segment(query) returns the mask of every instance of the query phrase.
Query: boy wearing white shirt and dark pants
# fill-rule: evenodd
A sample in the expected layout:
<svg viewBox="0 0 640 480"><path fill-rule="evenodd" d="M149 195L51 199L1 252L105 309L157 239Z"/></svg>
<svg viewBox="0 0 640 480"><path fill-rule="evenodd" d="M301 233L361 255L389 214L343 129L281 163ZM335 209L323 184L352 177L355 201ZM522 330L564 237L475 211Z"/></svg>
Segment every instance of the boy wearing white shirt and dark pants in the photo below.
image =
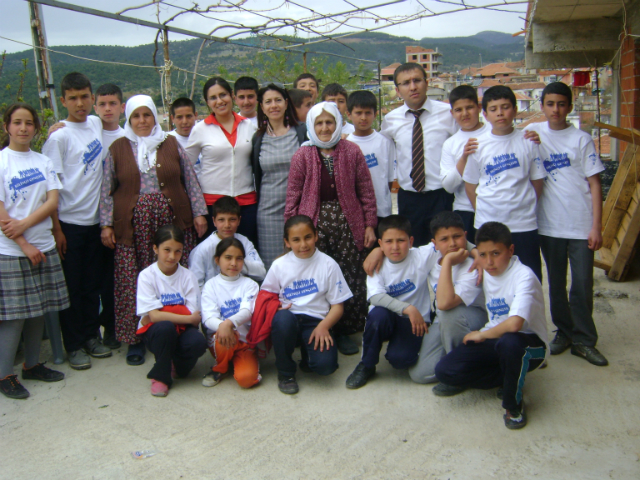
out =
<svg viewBox="0 0 640 480"><path fill-rule="evenodd" d="M444 142L458 130L450 111L448 104L427 99L427 82L426 73L420 65L415 63L407 63L398 67L394 74L394 81L398 95L404 100L405 104L387 114L382 124L381 133L389 138L395 143L397 163L396 175L400 188L398 195L399 214L405 216L411 222L415 246L427 245L431 239L430 221L439 211L452 211L453 195L444 190L440 177L440 161Z"/></svg>
<svg viewBox="0 0 640 480"><path fill-rule="evenodd" d="M394 177L395 147L392 141L372 128L377 109L377 101L375 96L371 91L353 91L349 96L347 102L347 116L352 122L355 130L346 139L357 144L361 149L365 157L372 178L376 199L378 223L385 217L392 214L391 187Z"/></svg>
<svg viewBox="0 0 640 480"><path fill-rule="evenodd" d="M527 418L524 411L523 390L525 377L528 372L537 368L544 362L547 351L547 335L543 294L541 285L531 269L521 263L513 254L514 248L508 228L499 222L487 222L478 230L476 239L480 262L484 270L483 288L489 314L489 323L479 331L471 332L464 337L463 343L441 359L436 368L436 376L442 384L434 388L434 394L441 396L451 396L462 392L467 388L488 389L502 387L497 393L506 411L503 418L507 429L518 429L526 426Z"/></svg>
<svg viewBox="0 0 640 480"><path fill-rule="evenodd" d="M440 172L443 188L448 192L454 194L453 210L462 218L467 236L473 241L475 237L475 229L474 225L475 211L466 193L465 184L462 177L469 155L476 151L478 144L477 138L490 130L490 126L479 121L479 116L481 109L479 104L476 90L468 85L462 85L455 88L450 92L449 99L451 107L451 114L461 129L443 143L440 165Z"/></svg>
<svg viewBox="0 0 640 480"><path fill-rule="evenodd" d="M607 366L609 361L595 348L598 337L592 314L593 308L593 272L594 252L602 246L601 224L602 210L602 196L599 173L605 169L596 153L594 143L590 135L567 123L566 118L572 108L572 92L568 86L560 82L555 82L546 86L542 93L542 109L548 121L544 123L531 125L531 129L537 131L542 139L541 150L547 175L538 210L538 224L542 253L547 267L551 316L558 330L550 346L551 355L563 353L571 345L571 353L582 358L597 366ZM567 296L567 264L571 267L570 302Z"/></svg>
<svg viewBox="0 0 640 480"><path fill-rule="evenodd" d="M43 153L51 159L63 185L60 195L58 213L53 216L53 232L60 255L71 302L71 307L60 312L60 322L65 348L68 353L71 367L75 369L88 369L91 365L89 355L99 358L111 356L111 350L103 345L99 338L99 300L103 271L103 247L101 243L98 211L99 197L102 179L102 161L104 157L101 121L96 117L87 117L94 102L90 81L85 75L73 72L65 76L61 82L62 102L69 112L64 128L53 132L43 147Z"/></svg>
<svg viewBox="0 0 640 480"><path fill-rule="evenodd" d="M536 203L541 194L545 175L537 145L525 139L525 134L513 128L513 121L517 113L515 96L510 88L505 86L496 86L488 89L483 96L482 103L484 114L493 129L478 138L477 151L469 156L463 175L467 196L476 210L474 225L476 230L488 221L498 221L504 223L511 230L516 253L522 263L531 268L539 279L542 279L539 239L537 228Z"/></svg>

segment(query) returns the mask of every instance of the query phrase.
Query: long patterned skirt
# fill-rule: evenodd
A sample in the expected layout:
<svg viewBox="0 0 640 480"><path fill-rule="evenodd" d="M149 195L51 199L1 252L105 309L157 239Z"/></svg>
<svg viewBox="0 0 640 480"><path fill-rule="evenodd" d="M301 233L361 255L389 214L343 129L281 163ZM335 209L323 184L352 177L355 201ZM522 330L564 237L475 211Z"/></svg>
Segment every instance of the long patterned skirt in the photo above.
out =
<svg viewBox="0 0 640 480"><path fill-rule="evenodd" d="M141 271L157 261L157 257L153 250L153 238L157 230L162 226L172 223L173 213L163 194L146 194L140 196L133 213L133 225L134 231L133 246L127 246L116 242L115 255L115 330L118 341L133 344L139 343L142 339L135 334L139 318L136 314L136 304L137 282L138 276ZM186 267L189 254L196 244L196 230L192 227L185 231L185 242L180 263Z"/></svg>
<svg viewBox="0 0 640 480"><path fill-rule="evenodd" d="M339 335L349 335L363 330L368 310L366 295L366 274L363 268L363 263L369 253L368 249L358 250L352 233L338 201L321 202L320 211L317 226L319 239L317 246L320 251L328 255L336 261L340 267L350 289L354 296L344 303L344 313L342 318L334 327L334 332Z"/></svg>

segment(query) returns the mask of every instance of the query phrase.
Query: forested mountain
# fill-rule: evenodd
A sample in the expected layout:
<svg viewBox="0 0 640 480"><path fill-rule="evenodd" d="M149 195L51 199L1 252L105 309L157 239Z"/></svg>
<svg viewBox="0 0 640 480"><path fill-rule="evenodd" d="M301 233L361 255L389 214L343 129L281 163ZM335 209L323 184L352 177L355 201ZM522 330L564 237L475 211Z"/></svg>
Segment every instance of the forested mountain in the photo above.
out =
<svg viewBox="0 0 640 480"><path fill-rule="evenodd" d="M478 65L481 57L484 64L499 61L515 61L521 59L524 51L523 38L503 33L486 31L467 37L433 38L425 37L418 41L407 37L399 37L381 33L366 33L350 36L338 41L329 42L308 46L310 52L325 52L381 62L383 67L394 62L403 62L405 57L405 46L418 45L428 48L438 48L443 55L441 70L453 71L472 65ZM200 65L199 72L206 75L216 75L222 71L232 79L242 74L252 74L259 77L281 64L286 74L282 77L288 80L288 73L301 69L302 55L289 52L274 59L262 49L221 43L210 43L204 49ZM64 75L72 71L80 71L87 74L96 85L109 82L118 84L127 95L135 93L145 93L158 97L160 90L160 76L154 69L91 62L56 53L51 53L56 87ZM25 75L23 96L29 103L38 104L32 51L26 51L6 55L0 79L0 104L14 101L20 81L19 74L23 70L22 59L27 59L27 71ZM51 46L53 50L98 60L151 66L154 44L132 47L108 46ZM201 39L170 42L170 58L176 66L189 70L193 70ZM373 63L366 63L360 66L361 62L309 53L308 60L311 71L321 61L326 69L341 61L345 69L353 73L360 69L374 70L378 67ZM300 42L299 38L283 37L281 41L264 43L261 38L246 38L238 41L257 47L281 47ZM182 72L174 72L172 79L174 95L188 94L191 86L191 77ZM162 51L160 47L157 57L158 64L163 64Z"/></svg>

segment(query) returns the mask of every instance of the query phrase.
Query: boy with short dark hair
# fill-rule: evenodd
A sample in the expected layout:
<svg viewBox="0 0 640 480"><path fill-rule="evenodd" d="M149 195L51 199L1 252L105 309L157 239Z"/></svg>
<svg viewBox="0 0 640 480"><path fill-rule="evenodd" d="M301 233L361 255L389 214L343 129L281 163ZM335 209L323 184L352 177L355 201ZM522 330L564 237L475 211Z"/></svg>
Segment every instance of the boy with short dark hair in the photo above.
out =
<svg viewBox="0 0 640 480"><path fill-rule="evenodd" d="M99 86L95 93L95 104L94 109L102 123L102 133L103 147L106 152L114 141L124 136L124 130L119 123L121 115L124 113L125 107L123 100L123 93L117 85L110 83Z"/></svg>
<svg viewBox="0 0 640 480"><path fill-rule="evenodd" d="M125 108L122 91L116 84L108 83L100 86L96 89L94 110L102 122L102 143L105 155L113 141L124 136L124 129L119 125L120 118ZM100 323L104 327L103 344L112 349L118 349L122 344L117 339L115 333L114 288L114 250L103 246L104 262L104 269L103 282L100 295L102 310L100 314Z"/></svg>
<svg viewBox="0 0 640 480"><path fill-rule="evenodd" d="M309 111L313 105L312 100L312 95L309 91L300 89L294 88L286 91L288 93L295 110L296 116L299 123L305 123L307 115Z"/></svg>
<svg viewBox="0 0 640 480"><path fill-rule="evenodd" d="M531 269L521 263L515 254L510 231L505 225L498 222L485 222L477 232L476 240L480 263L484 270L483 289L489 313L489 323L479 331L471 332L464 337L464 343L442 358L436 367L436 376L441 383L432 389L437 396L449 396L457 394L468 388L488 389L502 387L498 394L506 411L503 418L507 429L518 429L524 427L527 423L522 396L525 376L528 372L540 367L544 361L548 347L544 302L541 284Z"/></svg>
<svg viewBox="0 0 640 480"><path fill-rule="evenodd" d="M348 117L352 122L355 130L346 139L357 144L364 154L371 176L376 197L378 222L384 217L391 215L392 206L390 189L394 178L395 147L392 141L375 131L372 127L377 111L377 99L373 93L365 90L352 92L349 96L347 106Z"/></svg>
<svg viewBox="0 0 640 480"><path fill-rule="evenodd" d="M439 258L429 273L428 280L435 297L435 316L433 323L440 331L440 344L434 346L425 340L422 345L418 362L409 369L410 377L417 383L429 383L435 381L434 373L435 365L441 356L451 351L461 343L465 335L484 326L488 320L481 286L478 286L478 272L473 267L474 262L467 249L474 247L467 240L462 218L454 212L444 212L436 215L431 222L432 240L434 247L439 253Z"/></svg>
<svg viewBox="0 0 640 480"><path fill-rule="evenodd" d="M529 128L538 132L542 140L543 165L547 172L544 190L538 208L538 223L542 253L547 267L551 317L558 330L550 346L550 353L557 356L571 346L571 353L582 358L597 366L607 366L609 361L595 348L599 336L592 316L593 308L593 274L594 252L602 246L602 194L599 174L604 170L590 135L572 126L565 120L572 109L572 90L561 81L547 84L542 93L542 110L547 119L546 123L533 124ZM570 301L567 297L567 265L571 268Z"/></svg>
<svg viewBox="0 0 640 480"><path fill-rule="evenodd" d="M515 95L509 87L499 85L489 88L483 96L482 103L484 116L491 125L491 130L478 138L477 150L469 156L463 175L467 195L475 209L474 228L478 228L488 221L495 220L506 224L512 232L516 253L522 263L530 267L535 273L540 281L542 277L539 240L537 228L536 203L541 194L545 175L538 146L525 139L524 133L515 129L513 125L517 112Z"/></svg>
<svg viewBox="0 0 640 480"><path fill-rule="evenodd" d="M168 133L177 139L180 146L185 150L188 143L189 136L197 120L197 115L195 103L189 97L180 97L172 103L169 110L171 122L176 128Z"/></svg>
<svg viewBox="0 0 640 480"><path fill-rule="evenodd" d="M449 99L451 107L451 114L460 128L453 136L448 138L443 144L440 165L440 172L443 188L448 192L454 194L453 210L463 219L466 232L472 240L475 236L474 220L475 212L465 190L465 184L462 178L468 157L477 150L479 137L490 130L490 126L481 122L479 118L481 109L475 88L468 85L462 85L455 88L450 92Z"/></svg>
<svg viewBox="0 0 640 480"><path fill-rule="evenodd" d="M344 119L347 117L347 103L348 93L344 87L337 83L331 83L325 87L322 93L322 101L331 102L336 104L343 118L342 135L348 135L353 133L354 129L353 125L349 123Z"/></svg>
<svg viewBox="0 0 640 480"><path fill-rule="evenodd" d="M315 105L320 85L320 81L316 79L314 75L310 73L301 73L295 80L293 84L293 89L300 89L308 91L312 96L312 105Z"/></svg>
<svg viewBox="0 0 640 480"><path fill-rule="evenodd" d="M252 77L244 76L238 78L234 83L234 101L239 108L241 117L242 116L249 119L257 127L257 106L259 85L256 79Z"/></svg>
<svg viewBox="0 0 640 480"><path fill-rule="evenodd" d="M98 117L88 117L95 99L89 79L81 73L73 72L65 76L61 82L62 104L69 112L64 127L52 133L43 146L43 153L51 159L63 185L60 195L58 211L53 216L53 232L60 255L71 302L70 308L60 312L60 322L64 345L68 353L71 367L77 370L91 368L90 356L101 358L111 356L111 350L102 344L99 338L100 322L99 318L100 292L103 273L103 246L101 242L98 208L102 177L102 162L105 154L102 144L102 125Z"/></svg>
<svg viewBox="0 0 640 480"><path fill-rule="evenodd" d="M238 239L244 246L246 255L242 273L260 282L264 279L266 272L264 265L252 242L244 236L236 232L241 220L241 208L236 199L225 195L214 203L212 211L213 222L216 229L211 235L193 249L188 260L189 269L195 274L201 289L207 281L220 273L220 269L214 261L214 256L217 245L222 240L232 236Z"/></svg>

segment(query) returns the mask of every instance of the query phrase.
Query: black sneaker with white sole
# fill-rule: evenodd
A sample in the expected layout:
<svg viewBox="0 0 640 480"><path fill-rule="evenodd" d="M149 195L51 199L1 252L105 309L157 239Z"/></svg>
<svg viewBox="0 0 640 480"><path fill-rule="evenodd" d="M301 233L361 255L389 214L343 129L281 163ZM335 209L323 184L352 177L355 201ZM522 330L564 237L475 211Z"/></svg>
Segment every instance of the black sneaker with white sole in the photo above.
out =
<svg viewBox="0 0 640 480"><path fill-rule="evenodd" d="M505 425L508 429L520 429L526 426L527 422L527 419L524 408L524 402L522 402L520 410L506 410L503 417Z"/></svg>

